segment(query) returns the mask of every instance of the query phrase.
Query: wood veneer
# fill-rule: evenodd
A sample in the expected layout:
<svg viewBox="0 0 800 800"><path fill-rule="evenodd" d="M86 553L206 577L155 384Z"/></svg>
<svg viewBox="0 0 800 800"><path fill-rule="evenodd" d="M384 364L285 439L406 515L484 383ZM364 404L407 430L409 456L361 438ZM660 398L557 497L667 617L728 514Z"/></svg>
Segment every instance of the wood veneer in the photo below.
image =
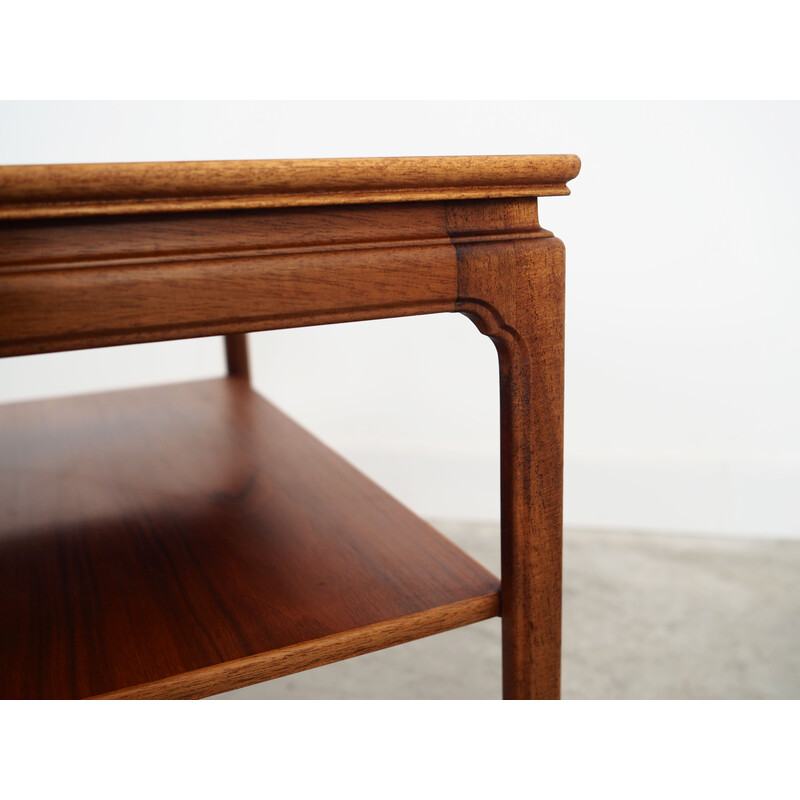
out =
<svg viewBox="0 0 800 800"><path fill-rule="evenodd" d="M320 665L499 614L499 580L240 381L219 380L5 406L0 417L0 694L5 698L156 697L198 697Z"/></svg>

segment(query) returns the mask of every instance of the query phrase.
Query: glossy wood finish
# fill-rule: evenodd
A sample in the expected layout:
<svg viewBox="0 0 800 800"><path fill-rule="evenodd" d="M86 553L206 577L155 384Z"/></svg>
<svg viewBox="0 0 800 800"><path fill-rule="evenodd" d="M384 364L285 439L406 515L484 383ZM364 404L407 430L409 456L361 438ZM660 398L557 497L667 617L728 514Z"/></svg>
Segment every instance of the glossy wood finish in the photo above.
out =
<svg viewBox="0 0 800 800"><path fill-rule="evenodd" d="M313 206L406 201L552 195L570 194L565 183L577 175L581 163L575 155L522 155L409 158L336 159L204 162L94 164L5 167L0 170L0 218L14 219L109 214L131 214L199 210Z"/></svg>
<svg viewBox="0 0 800 800"><path fill-rule="evenodd" d="M496 615L499 610L499 580L253 392L241 380L221 380L5 406L0 419L0 697L199 697L345 658Z"/></svg>
<svg viewBox="0 0 800 800"><path fill-rule="evenodd" d="M568 193L565 183L577 174L580 162L573 156L518 156L514 157L139 165L0 167L0 284L0 356L205 335L227 335L229 373L243 377L247 358L239 336L251 331L449 311L465 313L497 344L500 364L503 585L504 695L510 698L556 698L559 691L560 655L564 272L564 246L538 223L537 196ZM242 656L236 661L243 674L263 669L261 656Z"/></svg>

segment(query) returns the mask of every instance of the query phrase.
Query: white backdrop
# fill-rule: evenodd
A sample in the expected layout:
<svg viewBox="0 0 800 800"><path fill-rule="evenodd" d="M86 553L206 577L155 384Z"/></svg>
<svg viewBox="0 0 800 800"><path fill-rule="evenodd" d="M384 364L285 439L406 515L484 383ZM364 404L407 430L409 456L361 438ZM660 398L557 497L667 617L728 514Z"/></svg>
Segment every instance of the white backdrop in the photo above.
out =
<svg viewBox="0 0 800 800"><path fill-rule="evenodd" d="M800 216L800 103L321 103L0 103L0 163L535 153L578 153L584 164L570 197L540 200L541 223L565 241L568 265L565 523L574 526L737 535L800 537L800 420L800 335L797 221ZM436 316L254 334L251 338L255 385L425 517L495 520L499 515L497 364L492 344L459 315ZM209 339L0 360L0 402L219 375L223 369L221 340Z"/></svg>

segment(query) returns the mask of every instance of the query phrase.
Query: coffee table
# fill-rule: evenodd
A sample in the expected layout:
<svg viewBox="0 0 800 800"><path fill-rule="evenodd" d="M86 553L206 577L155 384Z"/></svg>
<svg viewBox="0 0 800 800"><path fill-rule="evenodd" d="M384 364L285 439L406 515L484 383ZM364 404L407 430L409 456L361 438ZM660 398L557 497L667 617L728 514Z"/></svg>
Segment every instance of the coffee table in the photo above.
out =
<svg viewBox="0 0 800 800"><path fill-rule="evenodd" d="M578 157L560 155L13 166L0 167L0 355L10 356L214 335L225 336L229 375L223 379L1 406L0 411L0 698L198 698L423 637L501 614L505 698L558 698L560 677L564 280L564 244L538 224L537 197L569 194L565 183L579 173ZM499 580L250 388L246 332L443 312L463 312L497 345L500 364L502 572Z"/></svg>

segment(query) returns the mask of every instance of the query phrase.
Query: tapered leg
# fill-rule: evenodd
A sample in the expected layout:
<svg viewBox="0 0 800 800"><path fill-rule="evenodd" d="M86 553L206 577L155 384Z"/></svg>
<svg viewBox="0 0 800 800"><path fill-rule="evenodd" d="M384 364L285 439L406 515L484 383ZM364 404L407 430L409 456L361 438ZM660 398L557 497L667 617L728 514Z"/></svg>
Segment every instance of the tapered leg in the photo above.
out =
<svg viewBox="0 0 800 800"><path fill-rule="evenodd" d="M564 249L559 239L547 238L459 247L459 284L460 306L497 345L500 370L501 416L501 462L503 675L504 695L507 699L557 699L560 695L562 536L564 331Z"/></svg>
<svg viewBox="0 0 800 800"><path fill-rule="evenodd" d="M241 378L249 382L250 378L248 351L247 345L246 334L230 334L225 336L226 363L229 377L234 377Z"/></svg>

